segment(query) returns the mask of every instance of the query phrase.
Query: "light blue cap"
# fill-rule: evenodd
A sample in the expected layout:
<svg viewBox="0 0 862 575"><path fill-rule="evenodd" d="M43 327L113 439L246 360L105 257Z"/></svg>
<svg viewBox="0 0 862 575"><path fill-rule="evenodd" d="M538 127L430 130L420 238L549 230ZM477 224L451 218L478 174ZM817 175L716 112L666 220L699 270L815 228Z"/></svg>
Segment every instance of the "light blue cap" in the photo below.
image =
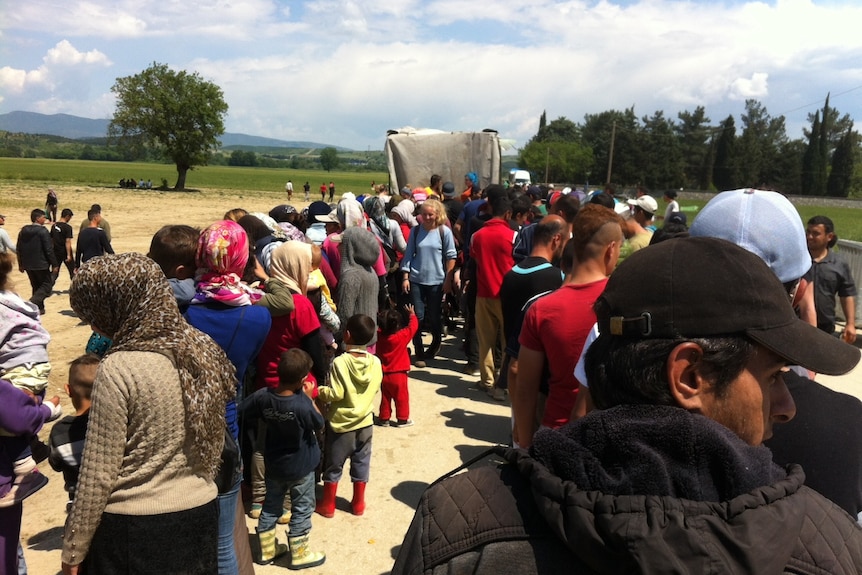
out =
<svg viewBox="0 0 862 575"><path fill-rule="evenodd" d="M713 237L727 240L759 256L772 270L781 282L786 283L800 279L811 268L811 258L807 249L805 230L801 217L789 200L778 192L746 188L720 193L707 203L694 220L689 230L692 237ZM701 262L706 266L710 262Z"/></svg>

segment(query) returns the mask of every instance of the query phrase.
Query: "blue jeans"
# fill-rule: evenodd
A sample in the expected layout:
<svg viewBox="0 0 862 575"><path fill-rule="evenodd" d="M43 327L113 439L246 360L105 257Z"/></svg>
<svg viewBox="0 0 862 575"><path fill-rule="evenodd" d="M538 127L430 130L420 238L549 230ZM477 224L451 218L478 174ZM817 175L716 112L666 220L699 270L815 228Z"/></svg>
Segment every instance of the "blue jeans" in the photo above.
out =
<svg viewBox="0 0 862 575"><path fill-rule="evenodd" d="M425 285L411 282L410 291L414 312L420 325L413 339L414 350L417 358L432 358L439 350L441 344L442 330L442 285ZM432 335L432 343L426 351L423 346L422 337L423 321L425 330Z"/></svg>
<svg viewBox="0 0 862 575"><path fill-rule="evenodd" d="M289 536L294 537L301 536L311 532L311 517L316 505L314 471L299 479L286 480L273 475L267 470L265 478L266 488L266 493L258 526L258 531L263 532L273 529L283 513L284 496L289 492L291 496L291 516L289 524Z"/></svg>
<svg viewBox="0 0 862 575"><path fill-rule="evenodd" d="M237 502L240 493L241 479L231 490L223 494L219 494L217 498L219 514L218 523L218 575L236 575L239 570L235 550L233 534Z"/></svg>

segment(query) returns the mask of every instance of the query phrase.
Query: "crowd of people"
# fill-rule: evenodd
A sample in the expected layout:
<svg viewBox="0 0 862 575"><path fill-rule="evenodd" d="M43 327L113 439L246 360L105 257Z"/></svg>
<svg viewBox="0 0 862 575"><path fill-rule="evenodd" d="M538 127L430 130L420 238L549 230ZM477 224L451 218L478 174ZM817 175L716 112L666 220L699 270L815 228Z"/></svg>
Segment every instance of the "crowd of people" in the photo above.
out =
<svg viewBox="0 0 862 575"><path fill-rule="evenodd" d="M0 461L0 565L12 574L22 567L18 537L23 501L48 482L34 464L45 457L64 477L69 499L62 554L63 573L165 572L242 574L287 554L290 569L315 567L327 559L311 545L312 515L333 519L338 484L349 459L352 515L364 513L375 427L411 427L409 371L466 359L463 372L493 399L512 404L510 447L494 451L506 464L475 469L439 482L426 492L396 560L394 573L424 573L448 568L473 572L779 572L787 566L838 573L862 570L862 442L857 429L862 403L814 383L815 373L844 374L860 361L855 342L855 288L847 263L831 250L837 240L831 219L819 215L804 225L792 204L777 192L747 189L718 193L689 226L674 192L665 193L665 214L645 188L623 197L611 184L591 195L537 186L481 186L472 172L461 187L432 175L427 186L390 191L384 184L334 203L335 185L320 184L321 199L302 209L284 203L265 213L232 208L205 229L166 224L153 237L147 254L113 254L110 227L97 204L90 207L72 252L72 211L66 207L47 229L46 211L34 208L14 247L0 232L0 437L5 455ZM60 417L59 397L46 398L49 335L39 320L63 263L71 274L70 307L94 330L85 354L73 362L66 388L76 413L55 422L48 447L33 440L42 424ZM15 253L33 288L29 300L9 289ZM827 546L805 529L806 522L829 526L844 545ZM244 536L246 511L258 521L255 554ZM849 321L835 338L835 296ZM279 524L287 524L287 546L275 537ZM840 454L826 449L842 436ZM458 342L443 348L446 333ZM251 501L241 501L245 481Z"/></svg>

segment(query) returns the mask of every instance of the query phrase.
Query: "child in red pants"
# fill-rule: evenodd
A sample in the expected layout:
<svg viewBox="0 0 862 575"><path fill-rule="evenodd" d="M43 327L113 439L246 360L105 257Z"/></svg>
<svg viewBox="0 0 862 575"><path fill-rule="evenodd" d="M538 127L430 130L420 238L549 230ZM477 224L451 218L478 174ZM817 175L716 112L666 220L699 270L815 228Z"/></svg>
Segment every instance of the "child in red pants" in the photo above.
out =
<svg viewBox="0 0 862 575"><path fill-rule="evenodd" d="M406 305L405 309L409 316L408 325L402 328L403 316L398 310L388 310L381 313L378 322L378 337L376 353L381 362L383 371L382 388L382 397L379 415L375 420L376 425L389 426L392 409L391 404L394 399L397 420L393 425L397 427L407 427L413 425L409 412L408 373L411 367L409 353L407 346L418 329L418 321L411 305Z"/></svg>

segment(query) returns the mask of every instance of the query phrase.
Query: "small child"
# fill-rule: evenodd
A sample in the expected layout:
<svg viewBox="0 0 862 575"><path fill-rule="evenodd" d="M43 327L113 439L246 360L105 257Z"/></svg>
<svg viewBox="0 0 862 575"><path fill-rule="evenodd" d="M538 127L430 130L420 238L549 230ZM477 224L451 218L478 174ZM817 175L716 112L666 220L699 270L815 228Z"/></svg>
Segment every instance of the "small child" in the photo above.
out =
<svg viewBox="0 0 862 575"><path fill-rule="evenodd" d="M1 253L0 258L0 376L21 391L49 408L50 414L46 420L51 421L62 415L58 395L44 402L51 366L48 360L47 345L51 337L41 324L39 311L36 305L23 299L10 289L10 274L13 268L11 254ZM14 476L13 487L0 501L0 508L14 505L43 487L49 480L36 469L36 462L32 453L31 442L44 449L44 445L35 437L20 436L8 444L15 445L16 453L10 454L14 460ZM0 428L0 433L7 437L15 437L8 431Z"/></svg>
<svg viewBox="0 0 862 575"><path fill-rule="evenodd" d="M308 377L313 362L310 356L301 349L293 348L282 353L278 365L279 385L274 388L262 388L245 399L240 406L240 412L245 418L259 419L267 426L264 451L266 494L257 529L261 550L256 562L265 565L287 552L288 547L278 543L275 537L276 523L282 515L285 495L290 492L291 510L288 535L289 549L291 553L291 569L302 569L316 566L325 562L326 554L308 550L308 541L315 501L314 471L320 459L320 451L314 431L323 427L324 420L311 398L312 385Z"/></svg>
<svg viewBox="0 0 862 575"><path fill-rule="evenodd" d="M320 333L324 343L328 349L333 350L338 349L334 334L339 332L341 328L341 323L337 313L336 305L332 299L330 290L323 273L320 268L322 260L322 251L318 245L312 245L312 261L307 286L307 296L311 299L318 311L318 317L321 323Z"/></svg>
<svg viewBox="0 0 862 575"><path fill-rule="evenodd" d="M65 391L71 399L75 411L74 415L67 416L57 421L51 430L49 438L50 454L48 460L54 470L63 473L66 491L68 492L67 513L75 496L89 415L93 385L100 358L93 354L84 354L71 362Z"/></svg>
<svg viewBox="0 0 862 575"><path fill-rule="evenodd" d="M350 458L350 474L353 485L352 511L354 515L363 515L366 506L364 496L369 474L373 425L373 402L376 394L380 389L383 375L380 360L365 348L376 334L376 326L373 318L360 314L349 317L344 330L344 341L347 351L334 359L330 371L330 385L319 387L319 399L330 404L327 414L327 423L324 462L324 494L315 511L325 517L333 517L338 483L342 474L345 461Z"/></svg>
<svg viewBox="0 0 862 575"><path fill-rule="evenodd" d="M418 330L418 321L412 305L403 306L409 317L407 326L402 328L403 314L397 310L387 310L380 313L376 354L380 358L383 373L382 394L379 416L374 423L381 426L389 426L392 412L392 402L394 401L397 421L393 424L397 427L410 427L414 424L410 418L408 380L408 373L410 369L410 358L407 345Z"/></svg>

